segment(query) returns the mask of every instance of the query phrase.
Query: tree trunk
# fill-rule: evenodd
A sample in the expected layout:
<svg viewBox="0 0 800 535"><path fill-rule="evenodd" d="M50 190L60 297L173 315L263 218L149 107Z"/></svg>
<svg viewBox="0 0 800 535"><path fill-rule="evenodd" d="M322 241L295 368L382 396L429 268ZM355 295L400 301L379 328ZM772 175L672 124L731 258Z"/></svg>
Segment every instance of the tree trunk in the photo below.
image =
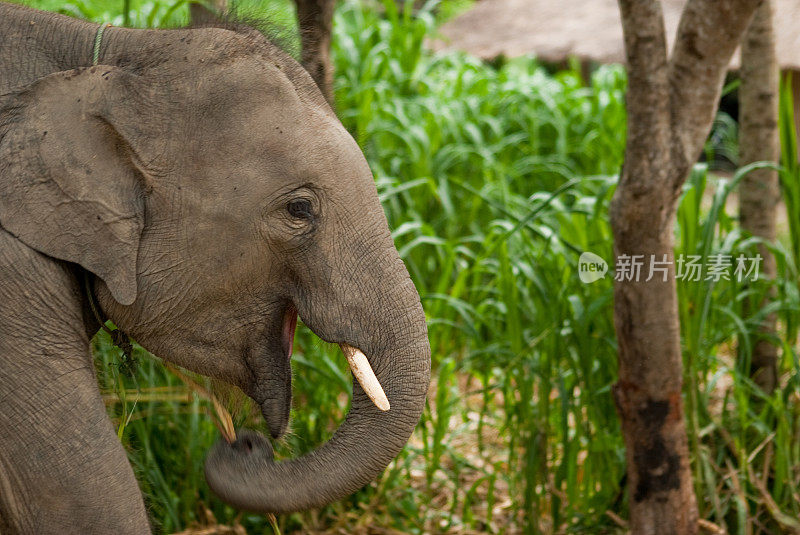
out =
<svg viewBox="0 0 800 535"><path fill-rule="evenodd" d="M773 10L770 0L763 0L757 9L742 41L741 86L739 90L740 108L740 164L745 165L758 161L777 162L779 157L779 139L777 122L778 110L778 90L779 72L776 59L772 18ZM771 169L758 169L745 176L739 185L740 201L740 222L743 229L770 242L776 239L776 221L775 216L780 194L778 172ZM770 314L763 322L753 343L750 373L755 382L769 394L773 391L777 383L777 347L768 340L775 333L776 317ZM775 259L763 245L758 250L764 259L761 270L766 277L774 278L776 274Z"/></svg>
<svg viewBox="0 0 800 535"><path fill-rule="evenodd" d="M333 84L333 68L330 55L331 40L335 0L295 0L302 48L301 61L303 65L315 81L329 104L334 105Z"/></svg>
<svg viewBox="0 0 800 535"><path fill-rule="evenodd" d="M673 253L673 227L679 194L710 130L728 63L758 1L754 0L689 0L682 16L672 56L668 61L662 11L658 0L619 0L628 66L628 132L624 165L610 211L617 265L614 316L619 349L619 379L614 391L626 446L631 532L637 535L697 533L698 513L692 482L682 399L682 360ZM643 261L642 277L620 270L626 258ZM665 269L647 277L651 269Z"/></svg>
<svg viewBox="0 0 800 535"><path fill-rule="evenodd" d="M190 12L190 22L192 25L199 26L216 23L220 19L220 15L225 13L227 9L227 0L211 0L207 2L192 2L189 4Z"/></svg>

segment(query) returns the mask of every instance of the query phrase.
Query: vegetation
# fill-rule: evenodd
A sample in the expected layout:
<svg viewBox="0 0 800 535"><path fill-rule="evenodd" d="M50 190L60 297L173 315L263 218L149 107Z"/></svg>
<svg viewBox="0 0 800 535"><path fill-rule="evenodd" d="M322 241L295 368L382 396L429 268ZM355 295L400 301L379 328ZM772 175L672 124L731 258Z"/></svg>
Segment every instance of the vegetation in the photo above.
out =
<svg viewBox="0 0 800 535"><path fill-rule="evenodd" d="M454 2L435 15L436 0L415 13L388 0L379 5L348 0L340 4L335 21L334 52L337 112L369 158L397 246L420 292L429 322L435 372L427 409L412 440L379 481L327 509L278 517L280 531L366 533L372 525L409 533L613 533L625 529L624 450L611 390L616 378L616 344L612 320L612 274L589 285L578 279L578 257L586 250L612 262L608 207L622 160L626 126L624 106L625 74L621 66L601 66L585 81L577 69L554 72L531 57L488 65L457 52L434 56L424 45ZM777 259L776 297L767 310L757 309L772 282L723 280L679 281L687 424L701 518L732 533L781 533L800 528L800 364L798 357L800 230L800 176L790 103L782 102L783 184L788 216L779 223L779 242L767 245ZM201 474L205 451L220 437L205 401L142 349L132 374L102 332L93 341L100 384L140 482L157 532L168 533L207 523L240 524L250 533L273 533L264 516L238 513L211 496ZM327 439L345 415L351 379L341 354L301 328L293 358L295 398L291 432L278 447L279 456L297 456ZM730 197L743 173L725 179L699 163L684 189L677 221L676 255L699 255L706 266L718 255L755 255L757 241L739 230ZM772 312L778 316L781 377L775 393L767 397L749 380L746 354L759 317ZM32 0L30 4L99 21L123 22L119 0ZM187 5L131 2L130 24L142 27L183 23ZM236 426L264 427L241 396L229 395ZM735 158L731 120L718 120L726 158ZM278 0L268 5L287 29L293 21L290 4ZM256 0L241 1L240 8L257 10ZM712 162L715 147L710 143L706 156Z"/></svg>

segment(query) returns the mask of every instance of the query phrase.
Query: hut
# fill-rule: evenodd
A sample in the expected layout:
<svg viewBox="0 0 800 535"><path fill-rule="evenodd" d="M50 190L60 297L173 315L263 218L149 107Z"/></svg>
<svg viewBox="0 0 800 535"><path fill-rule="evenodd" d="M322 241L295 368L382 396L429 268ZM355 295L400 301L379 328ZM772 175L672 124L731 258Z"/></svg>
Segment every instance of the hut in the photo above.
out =
<svg viewBox="0 0 800 535"><path fill-rule="evenodd" d="M545 0L480 0L469 10L443 25L440 30L441 37L431 45L437 50L458 49L489 61L500 56L510 57L531 54L547 62L561 63L572 57L579 58L584 64L625 62L622 28L617 0L560 0L556 2ZM790 73L794 92L795 121L800 126L800 0L774 0L775 10L776 55L782 71ZM668 43L671 49L686 0L661 0ZM731 71L739 68L738 50L730 64Z"/></svg>

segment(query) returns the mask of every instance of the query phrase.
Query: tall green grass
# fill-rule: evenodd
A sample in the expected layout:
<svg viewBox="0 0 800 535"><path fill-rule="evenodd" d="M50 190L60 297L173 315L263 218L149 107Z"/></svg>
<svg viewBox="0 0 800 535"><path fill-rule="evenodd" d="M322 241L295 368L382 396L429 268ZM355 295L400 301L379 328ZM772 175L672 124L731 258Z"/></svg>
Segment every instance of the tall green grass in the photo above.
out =
<svg viewBox="0 0 800 535"><path fill-rule="evenodd" d="M434 364L433 389L417 433L380 479L349 498L318 511L283 516L277 520L282 532L366 532L372 524L410 533L609 533L625 530L624 450L610 388L616 379L616 344L612 319L612 274L589 285L578 280L577 259L588 250L613 263L608 208L622 160L625 136L625 71L619 66L599 67L586 84L577 70L555 72L529 57L489 65L459 53L433 55L424 46L436 33L435 1L415 13L391 1L360 3L348 0L336 11L334 49L337 112L362 147L372 167L397 246L421 294L428 319ZM695 482L702 516L734 533L777 533L791 529L800 514L800 371L795 345L798 308L798 178L796 161L785 155L783 178L790 220L786 238L771 246L779 264L777 281L683 281L678 284L685 365L685 395ZM218 435L203 401L199 401L153 358L143 357L134 378L120 373L115 351L102 334L95 341L99 379L146 496L156 531L167 533L211 520L244 525L250 533L272 533L266 518L237 512L213 498L202 478L202 456ZM340 354L300 328L293 365L295 397L291 433L279 444L278 456L297 456L326 440L344 416L351 381ZM706 264L716 254L752 254L755 241L743 235L726 203L737 177L726 182L699 165L685 187L676 224L676 254L699 255ZM734 357L737 339L747 340L761 314L776 312L781 325L781 387L769 398L758 392ZM734 161L735 125L722 117L718 131L725 157ZM141 26L176 22L150 16L155 8L133 3L130 19ZM95 19L119 16L111 3L87 0L82 13ZM777 297L770 309L744 314L744 299L756 303L774 286ZM247 403L235 413L238 425L263 426Z"/></svg>
<svg viewBox="0 0 800 535"><path fill-rule="evenodd" d="M797 406L799 369L795 349L787 339L793 335L787 330L788 320L796 315L798 309L797 270L790 251L779 244L767 244L779 263L779 273L775 282L763 278L738 280L731 269L730 280L714 280L705 269L697 281L681 281L678 286L685 368L686 407L696 489L702 515L734 533L781 533L800 528L797 497L800 490L800 449L795 447L800 429ZM717 180L712 192L706 167L697 167L688 184L678 214L679 230L678 253L702 257L706 266L721 254L730 259L735 267L738 255L755 258L759 241L742 233L726 204L737 183L746 172L763 164L756 164L740 171L730 180ZM781 338L773 341L782 349L782 384L772 396L767 396L749 377L749 359L752 352L751 338L767 313L776 313L783 323ZM775 286L777 296L766 308L757 308Z"/></svg>

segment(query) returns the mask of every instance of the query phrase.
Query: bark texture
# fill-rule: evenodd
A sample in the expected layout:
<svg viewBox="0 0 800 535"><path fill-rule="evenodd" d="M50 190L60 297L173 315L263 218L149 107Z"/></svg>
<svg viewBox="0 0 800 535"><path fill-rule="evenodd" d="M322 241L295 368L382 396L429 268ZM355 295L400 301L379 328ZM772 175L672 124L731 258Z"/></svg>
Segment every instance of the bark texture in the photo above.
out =
<svg viewBox="0 0 800 535"><path fill-rule="evenodd" d="M741 86L739 90L740 106L740 164L745 165L759 161L777 162L779 157L779 138L777 121L779 92L778 88L779 74L775 50L775 40L772 21L773 7L770 0L763 0L757 9L742 41ZM776 211L780 195L778 173L772 169L758 169L745 176L739 186L741 227L753 235L773 242L776 237ZM768 338L775 332L776 320L775 315L770 315L761 323L759 336L754 339L750 368L751 376L758 385L767 392L772 392L777 384L778 349ZM776 271L775 259L765 247L760 247L760 254L764 258L761 271L766 277L774 278Z"/></svg>
<svg viewBox="0 0 800 535"><path fill-rule="evenodd" d="M758 0L690 0L682 15L672 56L668 58L661 4L656 0L619 0L628 66L628 131L625 160L611 209L615 256L643 255L646 270L652 258L670 260L667 276L615 281L615 324L619 346L619 380L614 390L627 450L631 532L640 535L697 533L698 513L692 485L686 429L683 417L682 388L682 363L673 253L673 227L678 196L692 166L697 159L712 124L727 65L757 4Z"/></svg>
<svg viewBox="0 0 800 535"><path fill-rule="evenodd" d="M330 56L331 38L335 0L295 0L302 48L301 57L301 63L310 74L315 81L328 102L333 107L333 67Z"/></svg>
<svg viewBox="0 0 800 535"><path fill-rule="evenodd" d="M193 2L189 4L190 12L190 20L192 25L197 26L201 26L207 24L212 24L218 21L221 14L225 13L227 9L227 0L211 0L207 2Z"/></svg>

